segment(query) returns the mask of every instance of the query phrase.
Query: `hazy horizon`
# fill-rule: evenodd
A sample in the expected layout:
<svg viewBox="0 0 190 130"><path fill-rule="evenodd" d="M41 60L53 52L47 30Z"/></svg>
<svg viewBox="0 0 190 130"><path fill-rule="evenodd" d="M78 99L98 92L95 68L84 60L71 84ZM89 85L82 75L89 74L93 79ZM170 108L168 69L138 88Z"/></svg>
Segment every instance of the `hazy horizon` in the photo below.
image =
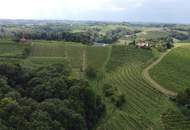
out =
<svg viewBox="0 0 190 130"><path fill-rule="evenodd" d="M15 0L13 1L9 0L3 1L5 0L0 0L1 4L0 13L0 19L12 19L35 20L65 20L90 21L123 22L133 22L156 23L177 23L190 24L190 11L189 7L190 5L190 1L182 0L159 0L155 1L151 0Z"/></svg>

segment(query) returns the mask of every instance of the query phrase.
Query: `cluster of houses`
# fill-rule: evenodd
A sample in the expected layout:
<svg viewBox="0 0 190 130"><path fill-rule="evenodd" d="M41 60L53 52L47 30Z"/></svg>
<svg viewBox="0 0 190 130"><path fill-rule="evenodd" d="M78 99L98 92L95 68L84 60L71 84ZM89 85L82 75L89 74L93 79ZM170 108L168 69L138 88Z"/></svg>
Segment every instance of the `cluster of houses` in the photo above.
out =
<svg viewBox="0 0 190 130"><path fill-rule="evenodd" d="M136 47L141 48L147 49L151 48L151 44L147 41L141 40L136 44Z"/></svg>
<svg viewBox="0 0 190 130"><path fill-rule="evenodd" d="M32 42L32 40L31 39L27 39L24 37L23 36L20 40L20 43L25 44L31 44Z"/></svg>

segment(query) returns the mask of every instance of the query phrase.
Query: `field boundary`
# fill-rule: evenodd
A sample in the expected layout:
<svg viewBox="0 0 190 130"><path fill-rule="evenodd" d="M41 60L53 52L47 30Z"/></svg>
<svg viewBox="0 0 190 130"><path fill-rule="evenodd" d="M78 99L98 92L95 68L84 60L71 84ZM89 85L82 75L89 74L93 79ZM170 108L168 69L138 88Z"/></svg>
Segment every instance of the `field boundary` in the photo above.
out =
<svg viewBox="0 0 190 130"><path fill-rule="evenodd" d="M168 50L166 50L168 51L162 54L161 55L158 59L151 64L143 70L143 73L142 73L146 80L148 80L152 85L150 86L152 86L159 91L165 95L171 97L176 97L177 95L177 93L167 89L163 86L158 83L153 79L152 78L149 73L149 70L153 68L155 66L161 62L161 61L172 49ZM176 48L175 46L174 48Z"/></svg>

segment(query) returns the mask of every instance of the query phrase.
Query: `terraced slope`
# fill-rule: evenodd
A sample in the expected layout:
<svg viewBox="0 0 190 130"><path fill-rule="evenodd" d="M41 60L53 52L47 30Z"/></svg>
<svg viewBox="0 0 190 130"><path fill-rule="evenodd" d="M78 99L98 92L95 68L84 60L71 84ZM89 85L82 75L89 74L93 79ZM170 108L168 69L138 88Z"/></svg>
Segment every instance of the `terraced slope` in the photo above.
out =
<svg viewBox="0 0 190 130"><path fill-rule="evenodd" d="M190 46L182 46L172 50L160 63L150 70L150 74L153 79L155 80L160 84L170 90L172 90L176 92L180 92L185 90L185 89L189 87L190 83L190 71L189 67L190 63Z"/></svg>
<svg viewBox="0 0 190 130"><path fill-rule="evenodd" d="M186 116L182 114L182 113L178 111L169 110L164 114L162 115L163 125L166 130L189 130L190 128L190 121L189 117Z"/></svg>
<svg viewBox="0 0 190 130"><path fill-rule="evenodd" d="M134 48L135 47L129 48L125 48L122 46L114 46L112 49L112 53L110 61L111 63L108 64L109 68L116 68L115 70L109 73L106 77L104 81L106 83L112 84L113 86L117 87L120 92L125 94L126 102L121 109L117 109L114 107L108 107L108 115L106 119L103 124L98 129L109 130L107 129L118 130L160 130L165 129L162 120L161 115L169 109L176 110L174 104L169 101L168 98L155 89L143 78L142 73L143 69L154 57L152 51L145 50Z"/></svg>
<svg viewBox="0 0 190 130"><path fill-rule="evenodd" d="M143 70L143 76L151 83L153 87L157 89L159 91L167 96L172 97L176 97L177 95L177 93L167 89L163 86L159 84L153 79L152 78L149 73L150 68L151 69L159 63L160 63L160 61L172 50L168 50L168 51L162 54L161 55L158 59L151 64Z"/></svg>
<svg viewBox="0 0 190 130"><path fill-rule="evenodd" d="M112 54L110 60L107 65L107 71L109 71L109 72L114 70L118 68L119 67L121 67L128 64L134 64L132 63L139 64L146 66L147 63L148 65L150 61L151 63L152 58L154 58L154 55L152 51L150 50L138 49L132 46L132 47L119 45L117 46L113 46Z"/></svg>

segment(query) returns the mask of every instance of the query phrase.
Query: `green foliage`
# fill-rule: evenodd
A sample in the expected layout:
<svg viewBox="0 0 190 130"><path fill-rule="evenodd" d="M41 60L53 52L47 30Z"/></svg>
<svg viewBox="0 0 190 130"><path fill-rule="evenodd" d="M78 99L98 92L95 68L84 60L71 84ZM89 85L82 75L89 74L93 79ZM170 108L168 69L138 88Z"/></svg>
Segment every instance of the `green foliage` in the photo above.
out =
<svg viewBox="0 0 190 130"><path fill-rule="evenodd" d="M0 128L7 128L13 130L26 130L24 129L31 130L89 130L94 129L97 123L102 116L105 112L105 106L102 102L101 98L92 90L87 81L70 78L71 69L67 65L61 64L57 64L49 66L43 67L33 70L27 70L18 65L5 64L1 64L0 67L1 72L0 85Z"/></svg>
<svg viewBox="0 0 190 130"><path fill-rule="evenodd" d="M95 68L89 67L87 68L86 68L85 72L86 76L90 79L96 79L97 77L97 72L98 74L97 70L93 69Z"/></svg>
<svg viewBox="0 0 190 130"><path fill-rule="evenodd" d="M179 105L183 105L184 106L188 104L189 104L190 95L189 94L189 90L185 90L187 91L182 92L177 95L176 101Z"/></svg>
<svg viewBox="0 0 190 130"><path fill-rule="evenodd" d="M179 107L183 114L189 117L190 117L190 88L189 88L183 92L179 93L176 98L176 101ZM190 121L190 118L189 119Z"/></svg>
<svg viewBox="0 0 190 130"><path fill-rule="evenodd" d="M128 29L125 27L119 27L117 28L116 28L112 30L107 31L104 36L97 40L98 42L103 43L107 43L108 44L116 42L117 40L123 36L128 35L134 35L135 33L135 31L133 31L129 29Z"/></svg>
<svg viewBox="0 0 190 130"><path fill-rule="evenodd" d="M126 102L125 97L125 95L118 91L118 89L109 84L104 84L103 87L103 92L105 96L105 97L109 98L112 103L113 104L117 107L119 108Z"/></svg>
<svg viewBox="0 0 190 130"><path fill-rule="evenodd" d="M8 105L12 104L16 104L16 101L11 98L4 98L0 100L0 108L1 110L5 110Z"/></svg>
<svg viewBox="0 0 190 130"><path fill-rule="evenodd" d="M30 55L31 51L30 53L31 49L30 46L26 46L28 47L25 47L22 53L23 58L26 58Z"/></svg>
<svg viewBox="0 0 190 130"><path fill-rule="evenodd" d="M109 97L115 94L115 92L117 89L113 87L113 86L108 84L104 84L103 88L103 92L106 97Z"/></svg>
<svg viewBox="0 0 190 130"><path fill-rule="evenodd" d="M174 41L173 41L172 37L168 37L166 40L166 47L167 49L171 49L171 48L175 46L173 45Z"/></svg>
<svg viewBox="0 0 190 130"><path fill-rule="evenodd" d="M119 108L124 104L125 104L126 101L125 96L124 94L118 94L120 95L116 95L112 96L111 101L113 102L115 106Z"/></svg>

